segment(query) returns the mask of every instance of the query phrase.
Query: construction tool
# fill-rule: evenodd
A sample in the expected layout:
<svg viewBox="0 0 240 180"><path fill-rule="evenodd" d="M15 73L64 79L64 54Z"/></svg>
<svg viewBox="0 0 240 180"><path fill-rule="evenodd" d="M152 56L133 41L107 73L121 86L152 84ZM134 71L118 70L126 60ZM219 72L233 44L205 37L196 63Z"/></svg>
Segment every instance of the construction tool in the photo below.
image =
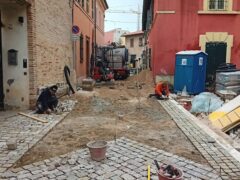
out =
<svg viewBox="0 0 240 180"><path fill-rule="evenodd" d="M30 114L24 114L26 113L19 112L18 114L32 119L39 122L44 123L48 123L48 121L46 121L37 117L29 115Z"/></svg>
<svg viewBox="0 0 240 180"><path fill-rule="evenodd" d="M154 162L156 166L158 171L159 171L160 167L157 161L155 159Z"/></svg>
<svg viewBox="0 0 240 180"><path fill-rule="evenodd" d="M151 169L149 164L148 167L148 180L151 180Z"/></svg>

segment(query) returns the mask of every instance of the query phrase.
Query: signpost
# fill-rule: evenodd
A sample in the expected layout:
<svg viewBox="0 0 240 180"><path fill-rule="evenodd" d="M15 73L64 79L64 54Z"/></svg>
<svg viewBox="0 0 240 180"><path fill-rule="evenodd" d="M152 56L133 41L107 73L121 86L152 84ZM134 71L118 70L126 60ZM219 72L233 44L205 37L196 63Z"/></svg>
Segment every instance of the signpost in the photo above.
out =
<svg viewBox="0 0 240 180"><path fill-rule="evenodd" d="M74 63L73 61L74 67L75 69L76 63L75 65L77 57L76 56L76 40L77 42L80 38L80 36L78 35L80 31L80 29L77 25L73 25L72 28L72 34L73 48L73 55L74 53L73 59Z"/></svg>
<svg viewBox="0 0 240 180"><path fill-rule="evenodd" d="M72 33L74 34L78 34L80 32L80 28L76 25L72 26Z"/></svg>
<svg viewBox="0 0 240 180"><path fill-rule="evenodd" d="M75 34L72 34L72 40L75 41L76 41L80 39L80 36Z"/></svg>

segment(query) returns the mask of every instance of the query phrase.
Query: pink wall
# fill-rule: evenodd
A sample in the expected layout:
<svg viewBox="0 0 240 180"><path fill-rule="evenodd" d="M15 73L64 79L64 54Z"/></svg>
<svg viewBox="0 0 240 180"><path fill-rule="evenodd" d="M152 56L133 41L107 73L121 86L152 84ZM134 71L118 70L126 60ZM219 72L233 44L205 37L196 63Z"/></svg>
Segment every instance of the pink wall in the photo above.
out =
<svg viewBox="0 0 240 180"><path fill-rule="evenodd" d="M107 45L113 42L114 36L114 31L108 31L110 32L105 32L104 39L104 44Z"/></svg>
<svg viewBox="0 0 240 180"><path fill-rule="evenodd" d="M161 10L161 11L168 10L175 11L175 14L155 14L155 18L149 37L149 46L152 47L152 66L154 75L165 75L174 75L175 57L176 52L184 50L191 50L200 49L199 44L199 36L204 34L207 32L227 32L233 36L234 40L234 44L231 53L231 62L236 64L240 69L240 64L239 60L240 56L240 35L239 31L240 23L240 15L205 15L207 14L202 15L198 14L198 11L203 9L203 0L194 1L184 0L178 1L180 0L157 0L154 5L155 12ZM240 10L240 3L234 0L234 3L239 3L234 5L235 10Z"/></svg>
<svg viewBox="0 0 240 180"><path fill-rule="evenodd" d="M73 24L79 26L80 30L79 36L81 34L82 34L84 38L83 43L84 46L83 51L84 51L83 56L83 62L80 62L80 42L76 40L76 64L75 62L76 67L76 71L77 77L80 81L80 79L87 76L87 72L88 64L90 63L90 59L92 52L92 42L94 42L94 24L93 19L91 16L91 2L93 1L89 1L90 3L90 10L88 14L84 9L83 11L82 7L76 2L74 5L73 14ZM104 25L104 21L102 20L97 20L97 36L96 40L98 45L103 45L104 43L104 29L103 31ZM99 7L98 12L101 15L97 17L103 17L103 14L105 10L102 6L101 4L96 5ZM89 58L87 58L86 47L86 41L87 37L89 40ZM98 4L102 1L97 1Z"/></svg>

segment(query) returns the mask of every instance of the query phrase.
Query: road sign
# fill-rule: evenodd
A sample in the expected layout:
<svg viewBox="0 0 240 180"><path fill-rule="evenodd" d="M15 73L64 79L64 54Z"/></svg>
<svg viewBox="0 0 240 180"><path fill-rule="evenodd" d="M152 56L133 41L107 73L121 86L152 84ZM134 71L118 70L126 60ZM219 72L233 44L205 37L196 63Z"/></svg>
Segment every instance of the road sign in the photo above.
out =
<svg viewBox="0 0 240 180"><path fill-rule="evenodd" d="M75 24L72 28L72 33L74 34L78 34L80 32L80 28L77 26Z"/></svg>
<svg viewBox="0 0 240 180"><path fill-rule="evenodd" d="M75 41L79 40L80 38L80 36L76 34L72 34L72 40Z"/></svg>

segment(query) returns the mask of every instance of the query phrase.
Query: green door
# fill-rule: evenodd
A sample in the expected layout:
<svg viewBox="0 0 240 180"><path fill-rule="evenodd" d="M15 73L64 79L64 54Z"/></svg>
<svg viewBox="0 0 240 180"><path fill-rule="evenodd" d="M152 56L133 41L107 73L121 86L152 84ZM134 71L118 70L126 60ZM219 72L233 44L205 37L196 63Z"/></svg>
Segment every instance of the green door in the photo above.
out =
<svg viewBox="0 0 240 180"><path fill-rule="evenodd" d="M220 64L226 63L226 59L227 43L223 42L208 42L210 43L206 43L206 53L208 54L207 67L207 77L206 79L207 85L213 85L214 81L215 83L215 79L216 71L217 69Z"/></svg>

